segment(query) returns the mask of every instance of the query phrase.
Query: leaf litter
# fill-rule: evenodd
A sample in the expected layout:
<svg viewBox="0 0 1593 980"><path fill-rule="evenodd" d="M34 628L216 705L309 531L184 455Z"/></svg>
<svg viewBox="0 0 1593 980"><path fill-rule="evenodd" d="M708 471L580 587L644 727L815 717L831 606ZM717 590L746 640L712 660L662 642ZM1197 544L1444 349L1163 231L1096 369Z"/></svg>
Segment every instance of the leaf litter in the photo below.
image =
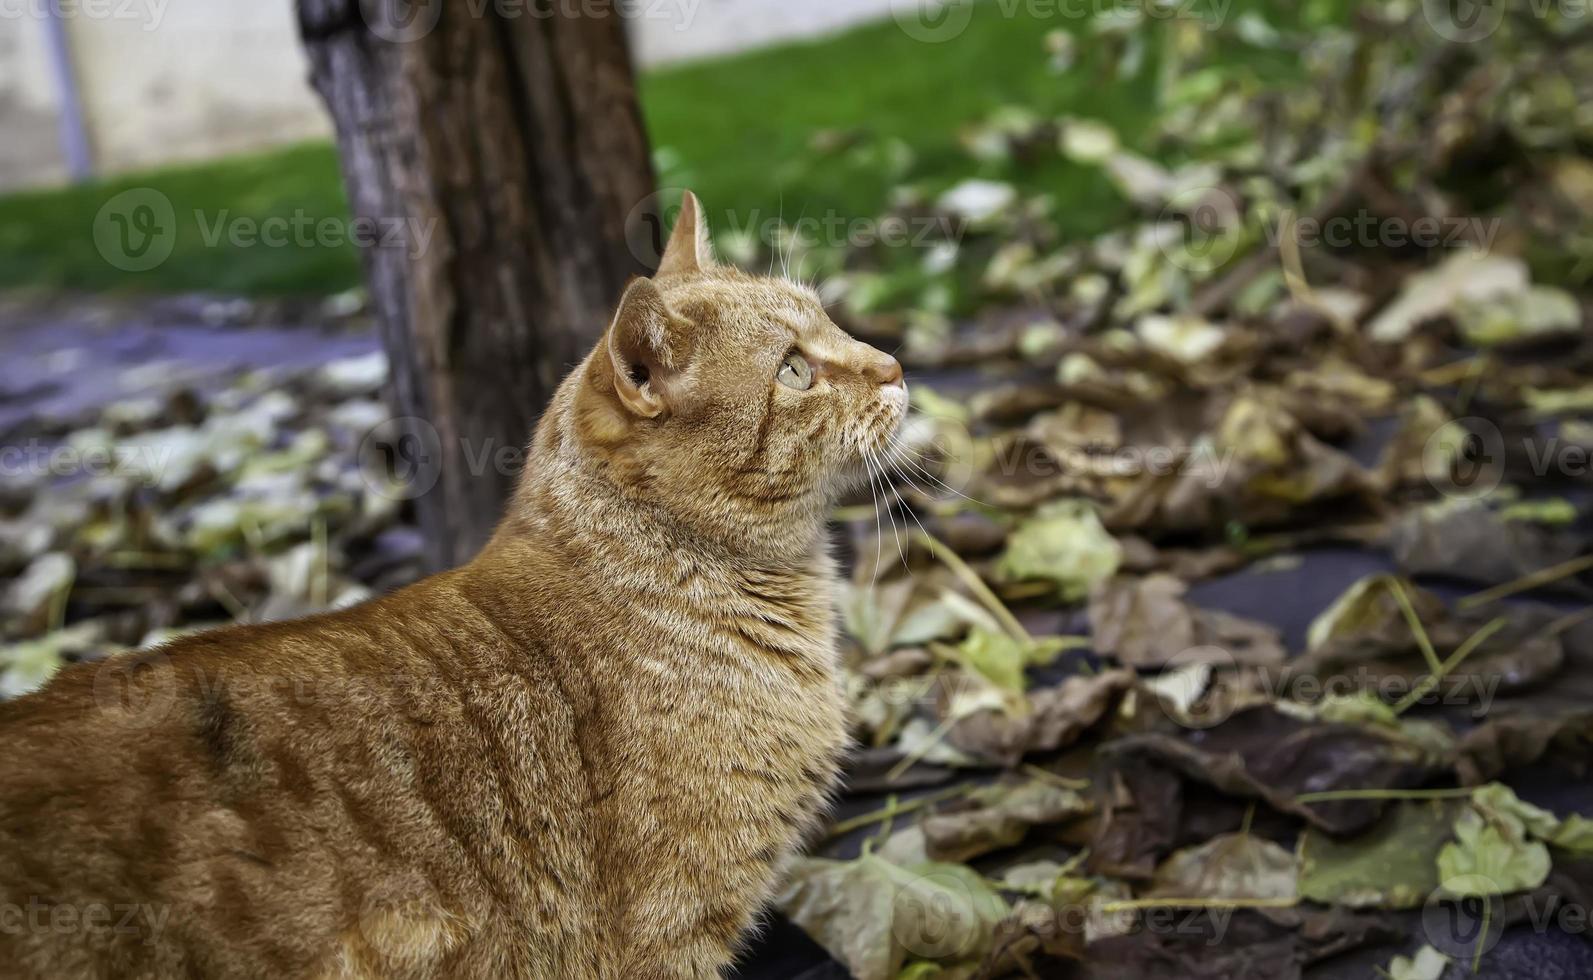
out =
<svg viewBox="0 0 1593 980"><path fill-rule="evenodd" d="M1362 7L1350 23L1274 24L1254 10L1220 25L1120 9L1036 41L1051 70L1146 81L1156 112L1145 134L1005 105L957 135L980 176L948 183L867 130L843 134L848 153L872 155L901 179L884 219L936 218L943 238L923 249L778 238L797 275L817 278L844 327L901 355L914 374L912 419L881 462L890 481L838 512L854 574L842 602L843 663L858 750L837 822L791 869L775 906L860 980L1033 976L1280 978L1357 947L1387 948L1385 976L1428 980L1488 952L1416 942L1395 912L1480 899L1513 922L1535 895L1586 902L1593 819L1528 803L1507 784L1524 767L1553 763L1583 781L1593 732L1593 637L1576 611L1516 601L1525 593L1584 602L1593 583L1587 502L1593 434L1589 129L1593 52L1567 20L1511 9L1486 38L1452 44L1412 2ZM77 418L17 430L122 462L83 480L30 476L0 484L1 696L31 691L59 667L216 623L297 615L350 602L418 576L420 558L401 481L366 438L383 420L384 361L367 355L314 370L241 375L217 392L174 386ZM1285 569L1312 549L1349 546L1385 555L1388 566L1324 602L1302 637L1268 617L1203 606L1201 584L1242 570ZM1068 237L1054 202L1025 179L1048 162L1098 174L1136 218L1091 238ZM1265 83L1235 49L1292 63L1293 81ZM761 241L720 243L749 266L769 258Z"/></svg>
<svg viewBox="0 0 1593 980"><path fill-rule="evenodd" d="M877 628L849 642L848 669L910 669L925 685L895 703L892 736L860 714L859 739L899 758L898 777L944 762L928 786L977 785L834 838L797 869L881 860L889 845L855 855L856 834L881 834L905 856L966 866L1009 904L998 922L952 902L940 911L940 934L968 933L967 946L921 950L857 941L870 926L787 900L781 909L860 977L882 956L909 978L984 976L1288 977L1361 945L1383 950L1384 976L1435 977L1488 951L1426 945L1400 912L1482 900L1513 922L1536 896L1574 902L1593 820L1527 803L1505 782L1526 766L1559 765L1570 780L1586 779L1593 640L1578 609L1590 585L1587 371L1593 368L1588 321L1592 244L1555 187L1509 176L1540 167L1585 192L1589 52L1562 43L1574 27L1507 13L1492 36L1461 46L1434 36L1417 4L1393 4L1339 28L1277 28L1255 13L1200 35L1176 21L1101 36L1165 43L1153 145L1179 165L1163 166L1103 119L1045 119L1011 106L961 134L982 175L937 194L908 167L898 205L945 213L960 234L930 276L902 276L897 305L841 305L848 329L900 350L917 373L978 366L978 378L919 392L879 508L957 544L900 549L875 568L882 603L942 603L941 635L883 645ZM1303 636L1262 614L1204 607L1202 583L1249 567L1287 570L1313 549L1349 547L1383 556L1382 567L1323 602ZM1044 196L1027 196L1024 170L1045 153L1104 174L1142 219L1088 240L1067 239ZM1304 75L1280 97L1219 56L1229 42L1292 52ZM827 267L890 277L890 256L878 247L838 249ZM848 537L858 555L872 553L883 526L858 506ZM1377 237L1336 245L1310 235L1359 222ZM1389 241L1390 230L1442 229L1445 241ZM1046 42L1059 72L1075 70L1071 45Z"/></svg>

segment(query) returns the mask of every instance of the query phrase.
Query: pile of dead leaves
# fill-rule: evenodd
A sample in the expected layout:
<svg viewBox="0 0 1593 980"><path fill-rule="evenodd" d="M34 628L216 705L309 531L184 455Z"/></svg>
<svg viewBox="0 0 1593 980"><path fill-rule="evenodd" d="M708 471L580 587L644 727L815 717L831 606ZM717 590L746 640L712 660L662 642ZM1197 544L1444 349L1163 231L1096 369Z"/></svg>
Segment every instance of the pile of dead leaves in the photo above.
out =
<svg viewBox="0 0 1593 980"><path fill-rule="evenodd" d="M1365 10L1357 29L1290 38L1248 21L1249 38L1301 57L1310 83L1287 93L1239 85L1203 57L1204 27L1160 25L1178 61L1166 74L1157 140L1185 165L1169 169L1125 148L1107 124L1002 110L967 141L980 159L1019 165L1049 151L1103 167L1147 220L1085 243L1059 240L1046 207L999 180L972 181L920 206L959 214L965 233L927 258L948 276L973 272L989 311L972 326L953 322L933 285L907 313L873 308L879 264L865 254L825 258L843 270L831 288L854 330L898 344L919 369L957 369L945 384L919 385L890 493L848 507L856 572L846 604L848 681L859 748L843 813L816 856L797 861L781 909L860 980L1069 975L1273 980L1368 943L1407 948L1384 972L1408 980L1473 966L1507 926L1560 907L1585 908L1593 889L1593 822L1528 804L1500 780L1526 764L1552 762L1580 781L1593 731L1593 630L1587 627L1593 345L1587 332L1593 78L1583 24L1508 13L1492 35L1462 43L1440 36L1409 3ZM1218 575L1283 566L1318 546L1361 548L1384 566L1322 606L1303 637L1192 601L1194 587ZM1359 223L1373 237L1339 245L1312 234ZM1450 234L1424 245L1390 235L1429 224Z"/></svg>
<svg viewBox="0 0 1593 980"><path fill-rule="evenodd" d="M9 581L0 598L0 696L14 696L40 686L63 662L94 658L222 623L287 618L361 600L375 591L408 581L419 572L418 539L402 522L407 488L396 481L378 450L379 436L390 413L380 399L388 368L380 353L332 362L315 370L242 374L217 392L156 384L148 397L116 402L63 431L45 431L17 441L32 454L0 488L0 565Z"/></svg>
<svg viewBox="0 0 1593 980"><path fill-rule="evenodd" d="M950 233L903 266L879 251L791 239L777 244L803 276L820 274L840 320L910 362L916 412L890 456L889 492L842 508L855 572L844 602L845 670L857 742L842 819L791 871L779 907L860 980L1072 975L1276 980L1355 947L1391 941L1408 949L1385 972L1414 980L1477 961L1507 925L1593 900L1593 824L1527 803L1505 783L1519 767L1548 760L1580 780L1593 730L1593 632L1587 621L1593 348L1588 332L1593 200L1593 53L1584 24L1545 7L1507 11L1489 33L1457 39L1433 28L1431 3L1364 5L1352 26L1290 34L1250 12L1221 27L1124 10L1094 19L1087 40L1133 74L1158 46L1157 122L1134 146L1102 119L1049 118L1009 105L961 135L982 177L940 188L885 146L877 156L904 175L892 214L945 217ZM383 419L381 360L360 359L293 376L241 376L230 389L121 403L52 439L110 461L91 479L38 478L0 487L0 563L5 569L0 695L31 690L62 663L223 621L292 615L357 599L417 573L399 487L360 449ZM1200 585L1240 570L1259 577L1324 546L1364 549L1384 569L1321 601L1306 631L1200 604ZM1013 173L1048 159L1099 169L1141 218L1088 241L1065 239L1048 198L1019 192ZM1291 90L1269 88L1212 56L1222 42L1297 61L1305 77ZM1068 72L1077 38L1058 34L1035 53ZM760 266L759 243L721 243ZM959 292L981 315L955 320Z"/></svg>

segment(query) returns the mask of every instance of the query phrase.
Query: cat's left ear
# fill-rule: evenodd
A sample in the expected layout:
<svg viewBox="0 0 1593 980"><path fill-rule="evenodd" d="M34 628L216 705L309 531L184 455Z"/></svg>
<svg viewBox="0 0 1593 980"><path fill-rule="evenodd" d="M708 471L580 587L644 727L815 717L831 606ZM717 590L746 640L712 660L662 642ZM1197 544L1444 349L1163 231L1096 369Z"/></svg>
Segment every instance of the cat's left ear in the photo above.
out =
<svg viewBox="0 0 1593 980"><path fill-rule="evenodd" d="M627 287L605 342L611 365L616 394L627 409L639 416L654 418L666 411L670 387L684 370L691 353L691 322L670 309L655 283L647 278L637 278Z"/></svg>
<svg viewBox="0 0 1593 980"><path fill-rule="evenodd" d="M699 200L691 191L685 190L680 209L656 274L660 276L695 274L712 269L715 265L708 225Z"/></svg>

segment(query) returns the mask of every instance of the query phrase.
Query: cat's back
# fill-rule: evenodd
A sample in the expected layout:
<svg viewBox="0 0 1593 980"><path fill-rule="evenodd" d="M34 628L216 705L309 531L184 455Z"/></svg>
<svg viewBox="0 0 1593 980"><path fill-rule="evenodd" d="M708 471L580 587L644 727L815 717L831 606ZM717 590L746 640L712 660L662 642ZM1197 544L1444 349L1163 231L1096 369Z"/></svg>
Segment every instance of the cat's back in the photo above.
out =
<svg viewBox="0 0 1593 980"><path fill-rule="evenodd" d="M70 667L37 694L0 705L0 737L9 758L0 771L0 903L37 912L35 927L0 931L0 963L34 963L37 976L280 975L427 975L456 957L489 956L470 940L487 928L558 933L574 923L501 920L508 910L534 916L555 907L554 880L577 880L591 849L578 823L556 818L585 806L585 779L565 682L536 636L535 598L520 623L501 623L469 598L462 572L444 575L356 608L295 622L220 629L100 663ZM516 965L536 967L537 956L520 951ZM74 916L74 929L54 928L62 915Z"/></svg>

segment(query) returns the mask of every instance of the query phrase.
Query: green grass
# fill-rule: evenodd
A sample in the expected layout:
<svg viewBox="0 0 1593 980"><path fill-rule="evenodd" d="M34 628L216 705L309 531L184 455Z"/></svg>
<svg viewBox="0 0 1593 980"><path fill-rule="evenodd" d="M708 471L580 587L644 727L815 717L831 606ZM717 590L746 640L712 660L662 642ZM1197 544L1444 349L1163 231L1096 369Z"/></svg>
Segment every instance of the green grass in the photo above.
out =
<svg viewBox="0 0 1593 980"><path fill-rule="evenodd" d="M321 247L208 244L207 231L219 218L263 220L273 216L346 219L347 209L335 150L330 144L310 144L259 155L232 158L196 166L161 170L57 190L19 194L0 199L0 286L28 286L46 289L151 291L208 291L265 294L301 294L341 291L359 282L359 258L352 247ZM160 265L147 271L126 272L107 261L95 241L96 215L116 194L151 187L171 201L177 232L171 255ZM100 225L114 235L115 227Z"/></svg>
<svg viewBox="0 0 1593 980"><path fill-rule="evenodd" d="M1047 6L986 2L959 38L938 45L915 41L889 20L817 42L788 45L647 74L641 81L641 98L660 163L660 184L697 189L720 224L744 227L781 216L865 218L879 213L891 187L906 178L936 190L969 175L997 176L1052 195L1065 231L1081 235L1095 233L1128 215L1128 207L1098 172L1045 153L1038 164L1000 167L975 161L958 144L959 129L1002 105L1018 104L1044 115L1068 114L1106 119L1132 144L1140 143L1153 113L1159 34L1149 31L1146 62L1131 79L1116 78L1110 43L1085 34L1086 22L1030 14ZM207 241L207 229L220 220L283 218L346 221L347 209L333 147L312 143L255 156L126 176L85 186L0 197L0 286L149 292L195 290L265 294L323 293L357 286L361 270L352 246ZM125 231L101 218L96 245L96 217L115 194L150 187L171 202L177 232L169 258L147 271L128 271L105 260L101 245ZM1059 27L1078 34L1078 65L1061 77L1047 70L1044 34ZM826 153L812 148L813 135L823 129L863 134L854 148ZM1235 53L1263 75L1292 72L1286 58L1243 49ZM1263 7L1274 24L1289 16L1283 0L1236 0L1228 14ZM910 149L911 166L897 174L881 163L880 148L897 142Z"/></svg>

